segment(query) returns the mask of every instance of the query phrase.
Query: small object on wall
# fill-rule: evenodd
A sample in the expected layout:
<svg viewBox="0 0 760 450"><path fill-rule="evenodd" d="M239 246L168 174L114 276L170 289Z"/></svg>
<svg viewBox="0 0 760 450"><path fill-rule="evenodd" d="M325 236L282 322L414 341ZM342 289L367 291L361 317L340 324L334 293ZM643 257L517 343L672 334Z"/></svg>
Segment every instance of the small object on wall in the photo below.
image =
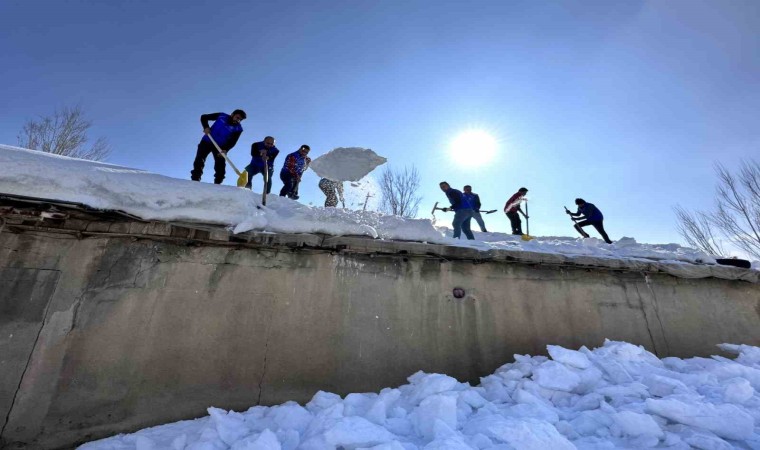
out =
<svg viewBox="0 0 760 450"><path fill-rule="evenodd" d="M457 287L453 289L453 296L458 299L460 299L464 297L465 296L465 292L463 288Z"/></svg>

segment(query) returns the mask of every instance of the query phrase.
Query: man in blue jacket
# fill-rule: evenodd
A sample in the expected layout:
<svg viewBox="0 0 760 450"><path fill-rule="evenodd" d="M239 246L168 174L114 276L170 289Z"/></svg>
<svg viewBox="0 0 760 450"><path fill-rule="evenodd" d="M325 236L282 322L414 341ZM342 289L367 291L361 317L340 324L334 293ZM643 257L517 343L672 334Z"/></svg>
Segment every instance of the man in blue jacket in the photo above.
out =
<svg viewBox="0 0 760 450"><path fill-rule="evenodd" d="M253 143L251 147L251 154L252 158L251 163L244 169L249 173L247 188L252 190L252 180L254 175L261 173L263 177L265 167L268 167L268 173L266 189L267 194L271 193L272 180L274 168L274 161L280 151L275 146L275 139L271 136L266 136L263 141Z"/></svg>
<svg viewBox="0 0 760 450"><path fill-rule="evenodd" d="M443 208L444 211L451 210L455 212L454 218L452 223L453 229L453 238L460 238L463 231L468 240L474 240L474 236L470 228L470 221L473 215L473 211L472 206L466 197L459 191L450 187L448 183L444 181L439 184L440 188L446 195L451 205L449 208Z"/></svg>
<svg viewBox="0 0 760 450"><path fill-rule="evenodd" d="M472 192L472 189L470 185L465 185L463 189L463 194L471 205L473 210L473 217L478 224L482 232L487 232L487 230L483 219L480 213L481 206L481 202L478 194Z"/></svg>
<svg viewBox="0 0 760 450"><path fill-rule="evenodd" d="M243 130L240 124L246 117L244 110L237 109L230 115L221 113L203 114L200 119L203 129L204 135L199 144L191 173L191 180L200 182L203 172L205 161L210 153L214 155L214 184L221 184L225 177L226 164L224 156L218 151L209 138L210 135L225 154L235 146ZM215 121L209 128L209 120Z"/></svg>
<svg viewBox="0 0 760 450"><path fill-rule="evenodd" d="M575 220L581 220L575 223L574 228L585 238L590 237L581 227L592 225L599 233L607 244L612 244L612 243L604 229L603 224L603 214L594 204L588 203L584 200L580 198L576 198L575 203L578 207L577 213L573 213L566 209L566 213L570 215Z"/></svg>

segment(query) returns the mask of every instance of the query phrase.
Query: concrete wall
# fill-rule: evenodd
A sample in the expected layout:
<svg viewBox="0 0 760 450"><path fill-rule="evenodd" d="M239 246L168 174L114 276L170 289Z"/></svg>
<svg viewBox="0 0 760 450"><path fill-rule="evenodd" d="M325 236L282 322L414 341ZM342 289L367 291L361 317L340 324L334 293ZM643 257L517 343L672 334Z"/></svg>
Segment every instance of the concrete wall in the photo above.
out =
<svg viewBox="0 0 760 450"><path fill-rule="evenodd" d="M240 410L259 404L277 404L287 400L308 401L318 389L340 393L371 391L401 384L415 371L441 372L475 383L518 353L543 354L547 344L599 346L606 338L641 344L659 355L690 356L716 354L715 343L730 342L760 345L760 284L711 278L690 280L663 274L477 260L469 250L417 244L371 243L384 252L357 251L356 238L332 238L324 249L276 245L198 245L190 240L150 239L110 235L85 237L62 233L31 231L0 232L0 419L2 443L9 447L58 448L162 423L203 416L208 406ZM454 286L466 289L462 300L452 297Z"/></svg>

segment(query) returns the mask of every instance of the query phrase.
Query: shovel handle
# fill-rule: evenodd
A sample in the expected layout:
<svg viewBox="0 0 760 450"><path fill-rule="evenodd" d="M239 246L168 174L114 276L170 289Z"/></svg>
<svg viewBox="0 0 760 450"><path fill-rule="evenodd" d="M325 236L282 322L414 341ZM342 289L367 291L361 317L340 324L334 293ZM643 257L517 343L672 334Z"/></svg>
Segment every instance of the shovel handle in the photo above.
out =
<svg viewBox="0 0 760 450"><path fill-rule="evenodd" d="M207 135L212 143L216 148L218 151L225 159L230 165L237 175L239 176L242 174L236 167L225 153L221 149L210 134Z"/></svg>

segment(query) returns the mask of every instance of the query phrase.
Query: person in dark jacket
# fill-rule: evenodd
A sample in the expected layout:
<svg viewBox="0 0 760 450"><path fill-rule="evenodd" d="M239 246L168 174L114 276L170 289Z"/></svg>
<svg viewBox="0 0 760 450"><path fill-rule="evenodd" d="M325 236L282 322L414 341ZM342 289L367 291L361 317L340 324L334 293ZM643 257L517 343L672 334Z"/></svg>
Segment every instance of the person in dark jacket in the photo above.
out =
<svg viewBox="0 0 760 450"><path fill-rule="evenodd" d="M481 205L480 199L478 194L473 193L470 185L466 185L463 189L463 195L467 198L468 202L472 205L473 213L473 217L478 224L482 232L487 232L483 219L480 213Z"/></svg>
<svg viewBox="0 0 760 450"><path fill-rule="evenodd" d="M288 155L285 160L283 167L280 173L280 177L284 184L279 195L288 197L295 200L299 198L298 191L298 187L302 176L309 166L311 159L307 156L311 148L307 145L302 145L299 150Z"/></svg>
<svg viewBox="0 0 760 450"><path fill-rule="evenodd" d="M252 190L252 182L253 176L260 173L264 177L264 169L267 168L267 178L266 193L269 194L271 190L275 159L280 152L275 145L275 139L271 136L266 136L263 141L253 143L251 147L251 154L252 158L251 163L244 169L249 173L248 182L245 187Z"/></svg>
<svg viewBox="0 0 760 450"><path fill-rule="evenodd" d="M214 184L221 184L225 177L226 164L224 156L218 151L209 138L211 136L225 154L234 147L243 131L240 123L246 118L246 114L243 110L237 109L230 115L223 113L204 114L200 118L203 129L204 135L199 144L191 173L191 180L200 181L208 154L214 154ZM209 126L209 121L214 121L213 126Z"/></svg>
<svg viewBox="0 0 760 450"><path fill-rule="evenodd" d="M522 187L514 194L513 194L505 204L504 211L509 219L511 226L513 235L523 235L521 228L521 221L518 212L522 214L526 219L529 218L524 212L521 207L521 204L529 189Z"/></svg>
<svg viewBox="0 0 760 450"><path fill-rule="evenodd" d="M474 236L470 228L470 220L472 217L472 206L464 196L461 191L452 188L446 181L439 183L440 188L446 195L451 205L449 208L443 208L444 211L451 210L455 212L454 218L452 223L453 229L453 238L460 238L463 231L468 240L474 240Z"/></svg>
<svg viewBox="0 0 760 450"><path fill-rule="evenodd" d="M591 225L597 230L607 244L611 244L613 243L609 238L603 227L603 214L594 204L588 203L584 200L580 198L576 198L575 203L578 207L577 212L573 213L566 209L566 213L573 217L573 220L581 220L575 223L574 228L585 238L591 237L581 228L586 226Z"/></svg>

